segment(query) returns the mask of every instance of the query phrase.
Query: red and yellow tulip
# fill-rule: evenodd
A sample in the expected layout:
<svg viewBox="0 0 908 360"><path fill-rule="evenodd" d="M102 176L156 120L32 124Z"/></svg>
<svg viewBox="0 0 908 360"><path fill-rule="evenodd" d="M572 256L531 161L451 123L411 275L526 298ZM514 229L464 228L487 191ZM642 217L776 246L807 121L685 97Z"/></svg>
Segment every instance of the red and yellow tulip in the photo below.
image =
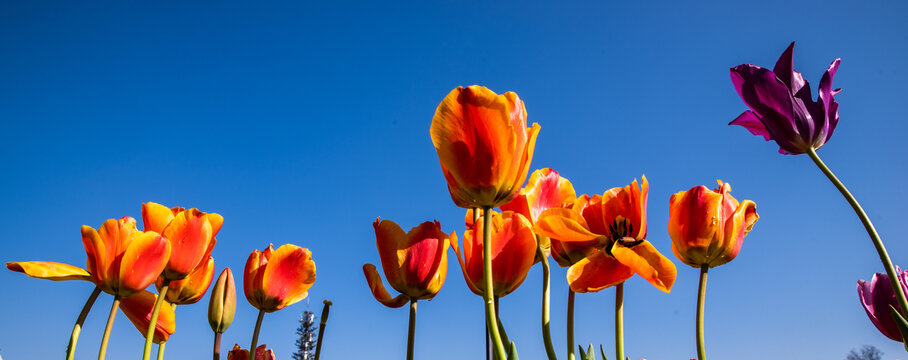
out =
<svg viewBox="0 0 908 360"><path fill-rule="evenodd" d="M241 348L238 344L235 344L234 348L228 352L227 360L245 360L249 359L249 351ZM275 360L275 355L272 349L266 349L266 345L262 344L256 348L254 360Z"/></svg>
<svg viewBox="0 0 908 360"><path fill-rule="evenodd" d="M147 288L162 272L171 254L170 243L154 231L141 232L136 229L136 220L130 217L124 217L119 220L109 219L97 231L89 226L82 226L82 236L87 255L87 269L94 283L105 292L123 298L128 297Z"/></svg>
<svg viewBox="0 0 908 360"><path fill-rule="evenodd" d="M672 241L672 249L677 258L688 265L699 268L703 265L714 267L724 264L734 259L740 251L744 237L751 229L759 217L753 201L745 200L739 203L730 193L731 189L729 184L718 180L719 188L711 190L704 186L699 186L672 195L670 201L670 218L668 224L668 231Z"/></svg>
<svg viewBox="0 0 908 360"><path fill-rule="evenodd" d="M570 267L566 276L573 292L593 292L622 283L636 273L664 292L669 292L674 282L677 272L673 263L658 252L653 245L646 240L646 209L648 190L648 183L644 175L641 187L635 179L628 187L608 189L602 196L594 196L581 206L580 211L556 208L547 210L541 214L534 228L538 234L558 239L563 242L588 245L595 244L587 256Z"/></svg>
<svg viewBox="0 0 908 360"><path fill-rule="evenodd" d="M514 291L521 285L534 262L537 245L532 225L529 219L518 213L510 211L499 213L492 211L491 223L492 285L495 297L502 297ZM463 252L459 249L456 237L453 238L452 246L457 256L467 284L471 291L478 295L484 295L485 285L483 279L483 218L481 215L475 224L468 222L468 229L464 233L464 240ZM472 221L472 216L468 214L468 219Z"/></svg>
<svg viewBox="0 0 908 360"><path fill-rule="evenodd" d="M376 236L376 245L379 253L384 274L391 287L401 293L393 299L383 286L381 278L373 264L364 264L363 269L367 281L376 300L389 307L395 308L400 307L412 300L431 299L439 292L445 280L447 271L447 250L450 244L448 234L442 232L439 221L422 223L405 233L395 222L378 218L373 224ZM451 236L456 240L456 234Z"/></svg>
<svg viewBox="0 0 908 360"><path fill-rule="evenodd" d="M157 297L156 295L148 291L143 290L135 295L122 299L120 304L120 308L127 317L134 325L144 337L146 331L149 327L153 310ZM173 306L163 306L156 321L153 342L159 344L167 341L171 335L175 332L175 314Z"/></svg>
<svg viewBox="0 0 908 360"><path fill-rule="evenodd" d="M525 216L533 225L541 213L550 208L559 208L570 207L576 199L576 193L570 181L560 176L558 172L549 168L545 168L534 171L530 176L527 185L520 189L519 194L510 202L499 207L505 211L513 211ZM555 254L556 261L561 265L564 250L564 246L556 239L551 239L540 235L537 239L538 245L542 247L543 253L546 257L553 250L553 246L557 246L560 253ZM543 260L537 255L537 262Z"/></svg>
<svg viewBox="0 0 908 360"><path fill-rule="evenodd" d="M526 111L523 103L515 93L509 92L499 95L485 87L474 85L466 88L460 87L453 89L440 103L433 118L430 131L451 196L456 205L464 208L479 207L495 207L509 202L518 191L526 179L540 126L534 123L530 128L526 128Z"/></svg>
<svg viewBox="0 0 908 360"><path fill-rule="evenodd" d="M254 250L250 255L245 266L244 279L244 293L249 303L260 310L267 312L273 312L295 303L307 297L309 288L313 285L316 278L316 267L309 250L295 245L289 244L282 245L275 251L271 244L263 251Z"/></svg>
<svg viewBox="0 0 908 360"><path fill-rule="evenodd" d="M177 207L171 209L157 203L149 202L143 204L142 213L144 229L158 232L171 243L173 254L168 263L163 275L165 279L178 280L185 278L198 267L207 267L207 261L216 242L215 236L223 224L223 218L218 214L201 212L197 209L184 210L183 208Z"/></svg>
<svg viewBox="0 0 908 360"><path fill-rule="evenodd" d="M213 258L209 257L208 260L195 269L184 279L171 281L165 299L169 303L177 305L184 305L196 303L204 296L210 286L213 279L214 267L214 263ZM159 292L163 285L165 279L161 275L154 284Z"/></svg>

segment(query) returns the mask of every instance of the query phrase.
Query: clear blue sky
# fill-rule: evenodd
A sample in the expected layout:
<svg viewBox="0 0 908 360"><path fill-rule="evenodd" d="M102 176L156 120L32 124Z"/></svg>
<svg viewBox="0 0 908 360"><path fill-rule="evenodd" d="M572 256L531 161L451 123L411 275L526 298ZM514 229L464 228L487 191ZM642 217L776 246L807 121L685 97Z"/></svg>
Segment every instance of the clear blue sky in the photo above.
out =
<svg viewBox="0 0 908 360"><path fill-rule="evenodd" d="M445 231L463 232L463 211L452 204L427 130L438 102L456 85L482 84L497 92L514 91L525 101L529 120L541 125L532 168L552 167L571 180L579 193L598 193L646 174L650 182L649 240L671 257L666 227L670 194L720 178L732 184L735 197L754 200L761 217L736 260L710 272L706 324L708 351L713 359L839 359L862 343L878 346L888 359L908 358L900 345L879 335L859 306L855 282L883 270L870 242L852 210L806 156L779 156L776 145L727 124L746 108L729 81L728 68L746 62L771 67L790 41L796 41L795 66L814 87L832 59L843 58L833 86L841 87L839 127L820 153L868 210L897 264L908 267L908 244L904 232L908 176L905 158L908 35L906 2L763 1L737 5L722 1L601 4L534 2L455 4L381 4L334 2L287 2L254 5L244 2L65 2L5 1L0 4L0 193L1 261L48 260L84 265L79 227L127 215L139 218L141 202L152 201L221 213L226 219L214 254L217 271L230 265L239 279L250 251L289 242L311 249L319 271L310 295L315 312L326 297L334 301L322 359L403 359L408 311L385 308L372 298L361 271L362 263L378 263L371 223L378 215L408 227L437 218ZM0 272L0 353L7 360L60 358L90 283L38 281L6 270ZM679 274L671 295L662 293L637 277L626 284L626 348L631 359L687 359L695 356L694 329L697 271L678 262ZM415 355L424 359L479 359L483 351L482 301L468 290L450 251L448 280L435 301L420 303ZM539 326L540 270L537 266L520 289L501 300L503 319L524 360L544 358ZM198 304L177 309L177 332L168 344L168 359L207 359L211 343L206 297ZM577 297L576 343L603 343L612 350L614 289ZM289 359L304 302L266 316L261 337L283 359ZM94 359L112 298L104 295L86 321L76 358ZM121 314L115 323L108 359L133 359L141 349L142 337ZM553 269L552 322L556 349L564 353L565 268ZM238 342L248 347L256 311L241 298L235 322L224 337L224 350Z"/></svg>

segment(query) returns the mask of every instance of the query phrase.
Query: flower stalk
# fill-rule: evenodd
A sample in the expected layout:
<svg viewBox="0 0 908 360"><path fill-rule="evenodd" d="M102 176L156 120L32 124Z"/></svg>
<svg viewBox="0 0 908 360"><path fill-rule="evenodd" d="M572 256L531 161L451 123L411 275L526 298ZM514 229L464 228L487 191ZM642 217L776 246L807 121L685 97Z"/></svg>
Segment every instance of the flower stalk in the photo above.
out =
<svg viewBox="0 0 908 360"><path fill-rule="evenodd" d="M704 322L704 315L706 292L706 285L709 266L705 264L701 266L698 295L696 317L696 341L698 357L699 360L706 360L705 349Z"/></svg>
<svg viewBox="0 0 908 360"><path fill-rule="evenodd" d="M411 299L410 304L409 324L408 331L407 354L407 360L414 360L414 352L415 330L415 324L417 309L417 299Z"/></svg>
<svg viewBox="0 0 908 360"><path fill-rule="evenodd" d="M574 360L575 356L573 352L574 340L574 303L575 293L573 290L569 289L568 301L567 306L567 318L566 325L567 323L566 336L566 343L568 352L567 357L568 360Z"/></svg>
<svg viewBox="0 0 908 360"><path fill-rule="evenodd" d="M265 312L264 310L260 310L258 315L254 329L251 346L250 347L249 356L248 360L255 360L256 346L257 346L258 338L261 326Z"/></svg>
<svg viewBox="0 0 908 360"><path fill-rule="evenodd" d="M622 282L616 286L615 320L615 337L616 359L625 359L624 352L623 318L623 287L624 283Z"/></svg>
<svg viewBox="0 0 908 360"><path fill-rule="evenodd" d="M506 359L505 350L497 324L496 310L493 298L494 294L491 259L492 261L491 248L491 225L492 214L490 206L483 206L483 273L485 288L484 295L487 325L489 329L493 350L496 359Z"/></svg>
<svg viewBox="0 0 908 360"><path fill-rule="evenodd" d="M89 312L100 293L101 289L96 286L84 305L77 319L72 331L70 340L67 349L67 355L66 360L73 360L74 358L75 350L81 330L83 324Z"/></svg>
<svg viewBox="0 0 908 360"><path fill-rule="evenodd" d="M120 301L119 297L115 296L108 319L102 339L99 352L98 359L101 360L105 359L106 355L106 352L112 327L119 307Z"/></svg>
<svg viewBox="0 0 908 360"><path fill-rule="evenodd" d="M550 269L547 256L546 257L542 247L538 245L537 250L537 257L541 258L543 281L542 290L543 288L542 301L542 330L543 340L547 356L549 360L558 360L552 343L550 325Z"/></svg>
<svg viewBox="0 0 908 360"><path fill-rule="evenodd" d="M155 330L161 307L165 300L171 280L169 279L165 279L156 300L151 316L148 329L146 332L144 349L143 354L143 360L150 360L150 357Z"/></svg>

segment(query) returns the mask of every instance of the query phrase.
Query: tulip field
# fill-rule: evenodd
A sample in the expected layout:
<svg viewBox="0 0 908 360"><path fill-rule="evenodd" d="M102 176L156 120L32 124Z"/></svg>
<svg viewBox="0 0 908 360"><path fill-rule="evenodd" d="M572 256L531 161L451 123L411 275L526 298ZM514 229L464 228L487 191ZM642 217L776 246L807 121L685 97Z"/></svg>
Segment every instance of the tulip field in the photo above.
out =
<svg viewBox="0 0 908 360"><path fill-rule="evenodd" d="M908 56L906 4L831 4L807 2L769 4L549 4L543 3L481 4L46 4L0 3L1 101L4 177L0 283L0 359L220 359L231 360L408 359L565 360L698 359L908 359L908 265L908 246L901 231L908 199L904 141L908 72L896 65Z"/></svg>

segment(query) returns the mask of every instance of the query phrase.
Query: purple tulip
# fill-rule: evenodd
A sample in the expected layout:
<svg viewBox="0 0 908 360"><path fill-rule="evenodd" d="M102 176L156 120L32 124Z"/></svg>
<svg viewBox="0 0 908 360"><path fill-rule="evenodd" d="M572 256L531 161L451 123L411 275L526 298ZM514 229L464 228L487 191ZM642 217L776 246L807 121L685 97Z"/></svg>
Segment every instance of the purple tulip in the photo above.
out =
<svg viewBox="0 0 908 360"><path fill-rule="evenodd" d="M842 89L831 89L831 82L841 59L835 59L820 80L817 102L812 101L810 88L799 72L793 70L793 53L794 41L779 58L772 71L752 64L744 64L731 68L731 79L738 93L751 110L746 111L728 124L743 126L753 134L763 136L766 141L773 140L780 146L779 152L783 154L804 154L809 148L820 149L831 136L838 121L838 105L833 97Z"/></svg>
<svg viewBox="0 0 908 360"><path fill-rule="evenodd" d="M863 280L858 280L857 285L858 292L861 303L870 319L879 331L884 335L893 340L902 342L902 338L895 321L891 314L890 305L901 311L901 309L892 288L888 275L881 273L876 273L870 282ZM902 271L897 267L896 271L899 275L900 284L905 291L908 291L908 271Z"/></svg>

